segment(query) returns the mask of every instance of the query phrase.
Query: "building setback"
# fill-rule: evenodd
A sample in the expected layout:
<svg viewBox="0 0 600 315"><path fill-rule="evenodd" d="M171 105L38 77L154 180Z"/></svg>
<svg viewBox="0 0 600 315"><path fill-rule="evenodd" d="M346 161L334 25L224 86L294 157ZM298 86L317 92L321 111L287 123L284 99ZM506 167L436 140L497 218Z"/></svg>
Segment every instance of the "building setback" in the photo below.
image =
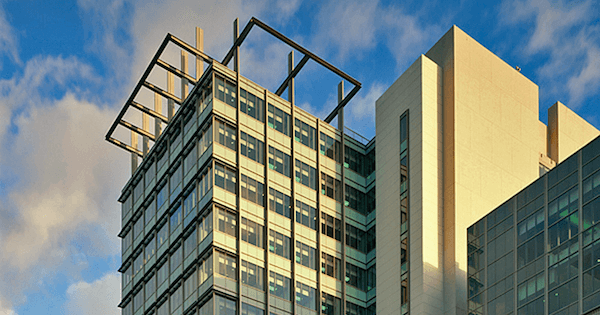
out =
<svg viewBox="0 0 600 315"><path fill-rule="evenodd" d="M468 278L469 314L565 314L598 314L600 310L600 193L600 136L581 149L468 228Z"/></svg>
<svg viewBox="0 0 600 315"><path fill-rule="evenodd" d="M344 126L343 108L360 87L360 83L254 18L241 33L234 22L234 45L221 63L203 53L203 32L197 28L195 47L168 34L105 139L132 153L132 174L119 199L122 204L122 302L123 315L163 314L467 314L467 227L600 133L559 102L550 108L548 127L538 120L538 87L455 26L422 56L376 101L376 138L367 141ZM239 47L252 27L258 26L304 55L296 65L290 53L288 76L277 91L269 91L239 74ZM294 105L294 76L311 59L354 86L346 96L342 85L338 87L338 107L323 121ZM175 47L179 68L167 62L167 47ZM162 71L166 79L163 85L149 80ZM117 140L119 129L132 135L129 141ZM329 123L337 116L337 128Z"/></svg>

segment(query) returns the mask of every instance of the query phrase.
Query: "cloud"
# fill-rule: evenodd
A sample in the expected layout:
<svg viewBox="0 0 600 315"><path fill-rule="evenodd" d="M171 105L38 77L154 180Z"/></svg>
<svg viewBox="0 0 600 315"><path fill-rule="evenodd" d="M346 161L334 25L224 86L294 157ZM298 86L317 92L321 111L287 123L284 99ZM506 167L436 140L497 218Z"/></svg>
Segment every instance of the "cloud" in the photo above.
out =
<svg viewBox="0 0 600 315"><path fill-rule="evenodd" d="M383 4L378 1L364 1L352 0L350 1L328 1L320 8L316 19L317 29L313 45L319 50L328 52L337 56L342 62L351 54L353 60L360 59L363 53L376 49L380 49L379 44L384 44L395 58L399 70L418 57L418 53L422 51L443 33L440 26L430 22L426 27L422 22L418 14L412 15L407 13L395 3L389 4Z"/></svg>
<svg viewBox="0 0 600 315"><path fill-rule="evenodd" d="M0 315L18 315L12 309L8 309L4 308L0 300Z"/></svg>
<svg viewBox="0 0 600 315"><path fill-rule="evenodd" d="M596 23L588 23L597 19L594 1L571 2L542 0L504 1L500 10L501 24L510 26L534 20L534 27L526 46L520 51L529 59L546 59L543 65L537 70L537 74L541 81L553 87L550 93L553 95L568 94L568 103L573 108L577 108L587 97L598 93L600 84L600 26Z"/></svg>
<svg viewBox="0 0 600 315"><path fill-rule="evenodd" d="M6 18L6 14L2 6L2 3L0 3L0 55L5 54L14 62L19 65L22 63L19 57L18 50L18 41L15 35L15 33L12 27ZM0 69L2 68L2 64L0 62Z"/></svg>
<svg viewBox="0 0 600 315"><path fill-rule="evenodd" d="M117 202L121 184L127 180L126 163L115 163L126 159L125 154L118 150L107 150L108 145L102 137L117 113L115 109L90 103L82 98L78 88L71 86L73 80L81 81L93 77L89 67L73 58L39 57L28 61L22 75L0 82L0 106L10 121L0 129L0 182L6 181L6 170L13 170L17 178L0 196L0 304L7 309L26 302L23 293L50 283L59 275L74 279L80 278L80 272L88 267L88 257L104 257L118 255L119 243L116 235L120 228L119 206ZM17 132L9 131L7 125L13 125ZM55 95L56 90L63 91L61 95Z"/></svg>
<svg viewBox="0 0 600 315"><path fill-rule="evenodd" d="M120 274L116 272L112 272L105 275L101 278L90 283L82 281L70 285L67 290L67 296L68 300L65 305L66 314L106 315L119 315L121 312L117 306L121 297L119 288L120 286Z"/></svg>
<svg viewBox="0 0 600 315"><path fill-rule="evenodd" d="M361 90L346 107L347 116L346 120L347 120L346 124L353 130L370 140L374 136L375 114L375 104L377 99L385 92L386 88L383 84L376 82L369 87L367 91Z"/></svg>

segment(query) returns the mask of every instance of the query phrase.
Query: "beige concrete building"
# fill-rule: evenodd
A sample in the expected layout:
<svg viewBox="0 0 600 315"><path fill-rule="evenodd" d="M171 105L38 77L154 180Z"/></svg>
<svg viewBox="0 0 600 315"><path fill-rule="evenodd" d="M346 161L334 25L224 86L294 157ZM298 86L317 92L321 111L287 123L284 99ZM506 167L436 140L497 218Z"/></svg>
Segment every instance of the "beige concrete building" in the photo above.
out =
<svg viewBox="0 0 600 315"><path fill-rule="evenodd" d="M454 25L425 55L420 56L376 102L376 122L377 234L377 314L467 314L467 228L497 206L598 135L599 131L559 102L550 107L548 127L539 120L538 86Z"/></svg>

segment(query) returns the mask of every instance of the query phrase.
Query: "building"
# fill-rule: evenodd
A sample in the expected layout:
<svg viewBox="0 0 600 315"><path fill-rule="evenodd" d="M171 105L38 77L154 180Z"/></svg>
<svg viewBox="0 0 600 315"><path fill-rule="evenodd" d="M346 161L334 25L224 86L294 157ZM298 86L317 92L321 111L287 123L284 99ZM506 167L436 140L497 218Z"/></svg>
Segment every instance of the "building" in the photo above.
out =
<svg viewBox="0 0 600 315"><path fill-rule="evenodd" d="M105 139L132 153L132 177L122 190L123 226L122 302L123 314L409 314L467 314L467 227L598 134L596 129L558 102L550 110L548 127L538 120L538 87L455 26L426 54L421 56L376 102L376 141L363 139L344 126L343 108L361 87L359 82L253 17L241 33L234 23L234 44L221 63L203 53L202 30L197 30L196 48L168 34ZM273 93L239 74L239 47L254 25L261 28L304 55L295 67L291 53L287 77ZM338 86L338 107L322 121L294 105L294 77L310 59L354 86L346 96ZM172 63L165 61L165 47L174 47L180 51ZM165 72L166 81L161 85L148 79L157 71ZM132 134L129 141L117 140L118 128ZM329 124L337 116L337 128ZM180 68L171 65L181 59ZM226 66L233 61L233 70Z"/></svg>
<svg viewBox="0 0 600 315"><path fill-rule="evenodd" d="M469 314L589 314L599 314L600 308L600 209L600 136L534 182L523 189L480 220L468 228L468 254Z"/></svg>

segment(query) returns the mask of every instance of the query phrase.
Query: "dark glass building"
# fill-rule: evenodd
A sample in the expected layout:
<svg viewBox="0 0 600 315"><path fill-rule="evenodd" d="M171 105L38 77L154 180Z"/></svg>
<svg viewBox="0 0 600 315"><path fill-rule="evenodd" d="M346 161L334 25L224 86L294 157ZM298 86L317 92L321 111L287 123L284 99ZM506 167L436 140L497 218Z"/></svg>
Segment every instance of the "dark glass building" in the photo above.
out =
<svg viewBox="0 0 600 315"><path fill-rule="evenodd" d="M600 306L600 223L600 136L521 191L473 225L468 228L468 304L469 314L487 314L492 315L511 314L526 315L547 314L553 315L596 314Z"/></svg>

